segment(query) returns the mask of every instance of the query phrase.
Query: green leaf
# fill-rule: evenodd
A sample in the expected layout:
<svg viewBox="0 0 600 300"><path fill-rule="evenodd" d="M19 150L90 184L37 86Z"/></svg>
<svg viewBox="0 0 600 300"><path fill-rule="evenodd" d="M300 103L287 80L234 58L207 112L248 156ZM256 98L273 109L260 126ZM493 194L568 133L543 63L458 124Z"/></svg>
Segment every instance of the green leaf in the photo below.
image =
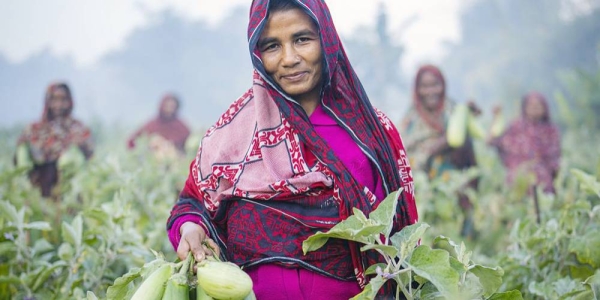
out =
<svg viewBox="0 0 600 300"><path fill-rule="evenodd" d="M76 245L76 240L77 240L75 231L72 226L65 222L63 222L62 225L62 236L64 241L70 244L75 247Z"/></svg>
<svg viewBox="0 0 600 300"><path fill-rule="evenodd" d="M98 298L93 292L89 291L88 291L86 295L86 300L98 300Z"/></svg>
<svg viewBox="0 0 600 300"><path fill-rule="evenodd" d="M21 279L19 277L15 276L0 276L0 284L11 284L18 285L21 283Z"/></svg>
<svg viewBox="0 0 600 300"><path fill-rule="evenodd" d="M77 215L74 219L71 224L74 230L76 239L75 241L76 243L76 248L77 248L81 247L83 238L83 220L81 215Z"/></svg>
<svg viewBox="0 0 600 300"><path fill-rule="evenodd" d="M353 209L353 214L359 221L365 225L366 225L369 223L368 219L361 210L355 207Z"/></svg>
<svg viewBox="0 0 600 300"><path fill-rule="evenodd" d="M370 280L370 281L365 287L361 293L350 299L353 300L370 300L375 299L380 288L384 285L387 280L380 276L377 276Z"/></svg>
<svg viewBox="0 0 600 300"><path fill-rule="evenodd" d="M339 223L326 232L318 232L303 241L303 248L304 254L319 249L327 242L329 238L336 238L358 242L366 244L371 243L374 241L373 235L380 234L385 227L385 225L375 225L365 226L356 216L352 215L345 220Z"/></svg>
<svg viewBox="0 0 600 300"><path fill-rule="evenodd" d="M520 291L516 290L515 290L507 292L493 294L491 297L487 298L487 300L523 300L523 298Z"/></svg>
<svg viewBox="0 0 600 300"><path fill-rule="evenodd" d="M586 173L582 171L577 169L573 169L572 171L571 169L571 174L575 176L578 180L583 190L587 191L585 192L596 194L596 196L600 197L600 184L597 179L593 176Z"/></svg>
<svg viewBox="0 0 600 300"><path fill-rule="evenodd" d="M380 267L382 270L386 268L387 266L386 264L382 263L378 263L373 265L372 265L368 268L365 271L365 275L371 275L376 274L376 271L377 267Z"/></svg>
<svg viewBox="0 0 600 300"><path fill-rule="evenodd" d="M36 279L31 289L35 292L39 290L52 274L55 271L60 268L66 267L68 266L66 262L62 261L57 261L48 268L46 269L41 273L39 275ZM67 273L63 275L66 277Z"/></svg>
<svg viewBox="0 0 600 300"><path fill-rule="evenodd" d="M528 287L529 292L534 295L544 297L544 299L549 299L554 298L553 296L554 294L554 290L550 283L542 282L530 282L529 286Z"/></svg>
<svg viewBox="0 0 600 300"><path fill-rule="evenodd" d="M398 255L399 252L397 248L393 246L383 245L370 244L363 246L360 250L364 252L364 251L373 250L379 250L391 257L394 258Z"/></svg>
<svg viewBox="0 0 600 300"><path fill-rule="evenodd" d="M568 248L570 253L575 253L579 262L584 264L588 264L595 268L600 268L600 236L596 230L589 230L582 236L577 236L571 239L570 243Z"/></svg>
<svg viewBox="0 0 600 300"><path fill-rule="evenodd" d="M134 268L124 275L116 279L112 286L109 287L106 294L107 300L125 299L130 289L130 283L141 276L141 268Z"/></svg>
<svg viewBox="0 0 600 300"><path fill-rule="evenodd" d="M4 242L0 242L0 257L1 257L8 254L9 253L15 252L17 251L17 247L14 242L10 241L6 241Z"/></svg>
<svg viewBox="0 0 600 300"><path fill-rule="evenodd" d="M426 282L421 289L420 294L420 299L425 300L446 300L438 290L431 282Z"/></svg>
<svg viewBox="0 0 600 300"><path fill-rule="evenodd" d="M469 271L475 275L479 280L484 292L484 296L488 297L498 290L502 283L502 276L504 275L504 271L499 267L492 268L479 265L473 265Z"/></svg>
<svg viewBox="0 0 600 300"><path fill-rule="evenodd" d="M593 276L589 277L584 283L590 287L592 292L594 295L595 299L599 299L600 297L600 271L596 271L598 272Z"/></svg>
<svg viewBox="0 0 600 300"><path fill-rule="evenodd" d="M378 205L376 209L369 214L369 219L373 222L387 226L382 232L387 240L388 239L392 229L394 216L395 216L398 199L401 195L402 191L402 187L396 192L390 194L382 201Z"/></svg>
<svg viewBox="0 0 600 300"><path fill-rule="evenodd" d="M432 248L437 249L443 249L449 252L450 256L451 256L458 259L458 253L460 246L458 245L453 241L449 238L442 235L437 237L436 237L433 242Z"/></svg>
<svg viewBox="0 0 600 300"><path fill-rule="evenodd" d="M390 239L393 246L397 247L400 251L399 255L401 259L405 260L417 245L418 241L423 237L425 231L430 227L428 224L419 222L405 227L399 232L395 233Z"/></svg>
<svg viewBox="0 0 600 300"><path fill-rule="evenodd" d="M438 249L432 249L427 246L419 246L413 252L410 260L409 265L417 275L425 278L435 285L438 290L448 299L455 299L458 292L459 273L450 266L449 254L447 251Z"/></svg>
<svg viewBox="0 0 600 300"><path fill-rule="evenodd" d="M26 229L31 230L35 230L48 231L52 229L49 223L48 222L44 222L38 221L37 222L27 223L29 224L24 224L23 228Z"/></svg>
<svg viewBox="0 0 600 300"><path fill-rule="evenodd" d="M2 213L2 215L6 217L13 225L17 225L19 219L17 211L15 207L10 202L6 201L0 201L0 210Z"/></svg>
<svg viewBox="0 0 600 300"><path fill-rule="evenodd" d="M449 258L451 267L455 270L460 274L462 275L463 274L468 270L468 266L465 266L464 264L454 257L450 256Z"/></svg>
<svg viewBox="0 0 600 300"><path fill-rule="evenodd" d="M68 261L72 259L74 254L73 246L71 244L67 243L63 243L59 248L57 254L60 259L66 261Z"/></svg>

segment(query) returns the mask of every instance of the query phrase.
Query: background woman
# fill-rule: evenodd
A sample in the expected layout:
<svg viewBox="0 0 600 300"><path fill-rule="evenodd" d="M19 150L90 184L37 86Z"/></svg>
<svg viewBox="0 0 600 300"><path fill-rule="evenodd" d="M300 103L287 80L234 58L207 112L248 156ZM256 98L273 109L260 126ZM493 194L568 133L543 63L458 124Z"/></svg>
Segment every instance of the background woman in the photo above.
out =
<svg viewBox="0 0 600 300"><path fill-rule="evenodd" d="M536 185L540 186L545 193L554 193L554 182L559 170L561 153L560 136L558 128L551 120L546 98L540 92L530 92L523 97L521 108L521 117L510 124L506 131L499 136L491 139L490 144L496 147L507 172L506 177L507 184L512 184L518 175L524 173L534 174L536 178ZM494 116L497 121L500 116L501 111L499 108L494 110Z"/></svg>
<svg viewBox="0 0 600 300"><path fill-rule="evenodd" d="M76 146L88 160L93 154L93 144L90 130L82 123L72 117L73 101L69 87L64 83L56 83L49 86L46 92L44 110L40 121L30 124L20 136L17 143L19 147L25 147L27 152L33 163L33 169L28 173L32 184L40 188L43 197L51 197L53 189L59 181L59 175L57 163L59 159L70 147Z"/></svg>
<svg viewBox="0 0 600 300"><path fill-rule="evenodd" d="M453 104L446 98L446 85L444 76L437 67L430 65L425 65L418 70L415 80L413 96L413 105L408 111L401 124L401 130L406 147L411 159L411 164L417 168L427 173L430 179L443 176L446 171L467 169L477 165L472 140L468 137L462 146L454 148L447 143L447 132L448 122L453 109ZM472 217L472 204L466 194L458 192L459 204L465 213L461 234L463 236L471 235L473 231ZM468 187L477 188L477 179L470 181ZM477 109L471 104L470 109L477 113Z"/></svg>

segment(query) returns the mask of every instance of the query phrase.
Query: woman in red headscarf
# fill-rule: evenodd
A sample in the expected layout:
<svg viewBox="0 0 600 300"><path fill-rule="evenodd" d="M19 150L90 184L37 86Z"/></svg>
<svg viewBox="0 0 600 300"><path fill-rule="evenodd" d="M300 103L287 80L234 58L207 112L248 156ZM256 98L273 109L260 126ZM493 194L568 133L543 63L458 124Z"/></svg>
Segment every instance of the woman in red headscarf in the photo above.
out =
<svg viewBox="0 0 600 300"><path fill-rule="evenodd" d="M167 150L174 147L181 155L185 152L185 143L190 134L190 131L184 122L178 118L177 114L180 106L180 101L174 94L166 94L162 99L159 106L159 112L157 117L147 123L132 135L128 141L129 148L135 147L135 141L141 136L149 136L151 139L150 143L154 150L160 151Z"/></svg>
<svg viewBox="0 0 600 300"><path fill-rule="evenodd" d="M559 130L557 126L552 123L546 98L539 92L530 92L523 97L521 108L521 117L511 123L507 130L499 136L491 139L490 144L496 147L507 171L506 182L511 185L517 176L524 173L535 174L537 184L547 193L554 193L554 182L559 170L561 151ZM498 108L495 112L496 120L501 115Z"/></svg>
<svg viewBox="0 0 600 300"><path fill-rule="evenodd" d="M389 194L403 187L396 213L394 231L418 221L411 172L400 136L390 120L372 106L344 51L325 2L321 0L256 0L252 2L248 32L249 48L254 68L253 85L242 97L236 100L204 137L196 158L191 164L189 178L167 223L169 237L180 258L185 258L190 250L199 261L212 251L202 244L204 240L230 261L244 267L253 281L257 299L347 299L359 293L366 283L364 268L377 260L360 252L358 244L332 238L322 249L303 255L302 241L319 231L325 231L349 216L355 206L367 215Z"/></svg>
<svg viewBox="0 0 600 300"><path fill-rule="evenodd" d="M49 86L46 92L44 110L41 120L28 126L18 140L18 147L25 147L34 164L29 176L32 183L40 188L43 197L51 197L54 186L58 183L59 175L57 164L60 157L72 146L78 147L87 160L93 155L93 144L90 130L82 123L71 116L73 108L73 100L69 87L64 83L57 83Z"/></svg>
<svg viewBox="0 0 600 300"><path fill-rule="evenodd" d="M437 66L425 65L418 70L415 80L413 95L413 105L408 111L400 126L407 151L411 158L411 165L427 173L430 178L443 177L446 171L467 169L476 165L475 155L472 140L468 137L462 146L455 148L449 146L446 132L454 104L449 101L446 96L446 83L443 75ZM458 193L459 204L465 212L465 217L460 235L466 236L473 233L471 215L472 205L465 193ZM471 188L477 188L477 179L468 183ZM470 109L477 114L478 109L470 103Z"/></svg>

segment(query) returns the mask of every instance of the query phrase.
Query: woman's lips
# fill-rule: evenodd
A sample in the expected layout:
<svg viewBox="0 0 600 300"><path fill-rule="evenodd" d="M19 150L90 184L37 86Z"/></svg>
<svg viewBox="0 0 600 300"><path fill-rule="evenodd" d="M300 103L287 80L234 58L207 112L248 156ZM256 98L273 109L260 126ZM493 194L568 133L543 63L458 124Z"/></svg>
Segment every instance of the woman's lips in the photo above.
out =
<svg viewBox="0 0 600 300"><path fill-rule="evenodd" d="M292 82L294 82L301 81L307 74L309 72L299 72L292 74L283 76L281 77L287 81Z"/></svg>

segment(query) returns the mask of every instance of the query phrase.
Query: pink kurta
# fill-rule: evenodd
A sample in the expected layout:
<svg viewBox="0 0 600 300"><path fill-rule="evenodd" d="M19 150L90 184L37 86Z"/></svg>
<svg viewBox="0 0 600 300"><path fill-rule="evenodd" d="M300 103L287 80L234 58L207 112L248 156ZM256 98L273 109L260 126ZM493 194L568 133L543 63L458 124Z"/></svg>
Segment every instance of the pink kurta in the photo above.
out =
<svg viewBox="0 0 600 300"><path fill-rule="evenodd" d="M288 268L274 264L264 264L246 270L252 279L254 286L254 291L258 299L328 299L349 299L362 291L356 281L344 281L318 274L309 270L301 268ZM383 199L385 193L381 184L381 179L374 170L368 158L360 149L352 137L329 116L325 112L322 106L318 106L311 116L310 120L318 134L325 140L359 183L365 186L375 194L378 199ZM169 238L174 247L178 246L180 239L179 231L182 224L189 221L197 223L201 223L200 217L195 215L185 215L178 218L169 231Z"/></svg>

